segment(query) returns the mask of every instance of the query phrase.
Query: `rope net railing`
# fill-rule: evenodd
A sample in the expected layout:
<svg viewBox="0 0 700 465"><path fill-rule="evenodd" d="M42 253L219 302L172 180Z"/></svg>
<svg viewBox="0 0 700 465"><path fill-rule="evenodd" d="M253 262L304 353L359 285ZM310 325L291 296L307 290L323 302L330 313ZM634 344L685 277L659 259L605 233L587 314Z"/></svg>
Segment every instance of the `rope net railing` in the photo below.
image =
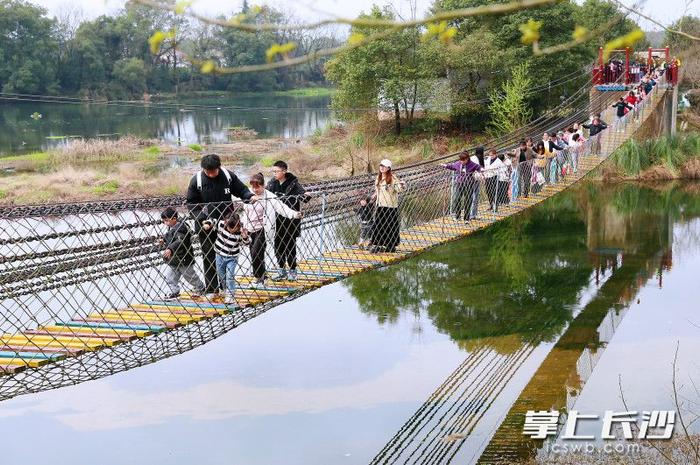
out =
<svg viewBox="0 0 700 465"><path fill-rule="evenodd" d="M639 127L660 99L654 91L614 127L559 150L540 149L540 155L523 162L509 148L524 135L541 135L542 128L564 128L590 114L591 101L530 125L528 132L517 132L503 139L494 152L469 172L448 170L436 161L394 171L392 182L377 184L377 175L309 185L303 195L278 198L260 191L255 200L189 205L174 197L36 206L13 206L0 208L0 399L81 382L147 364L197 347L273 307L323 285L358 272L403 259L438 244L461 237L529 207L580 180Z"/></svg>

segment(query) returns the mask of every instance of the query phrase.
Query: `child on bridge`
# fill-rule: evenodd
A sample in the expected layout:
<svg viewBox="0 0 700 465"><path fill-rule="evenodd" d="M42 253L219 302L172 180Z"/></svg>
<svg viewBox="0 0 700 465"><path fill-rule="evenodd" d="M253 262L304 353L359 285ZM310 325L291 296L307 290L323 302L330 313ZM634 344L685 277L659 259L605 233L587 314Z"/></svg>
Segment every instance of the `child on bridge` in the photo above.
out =
<svg viewBox="0 0 700 465"><path fill-rule="evenodd" d="M235 304L234 294L235 294L236 283L235 278L241 244L250 245L250 239L246 231L242 229L241 222L239 215L235 213L231 213L228 217L218 222L217 227L217 237L214 245L216 253L216 257L215 261L218 275L221 286L225 288L225 304Z"/></svg>
<svg viewBox="0 0 700 465"><path fill-rule="evenodd" d="M192 231L186 223L178 219L178 213L174 208L168 207L161 214L161 219L168 229L160 244L164 245L163 258L167 265L165 273L165 278L171 293L164 296L164 300L177 300L180 296L180 289L179 282L182 277L195 289L191 297L199 297L204 291L204 285L196 273L194 266L194 253L192 245Z"/></svg>

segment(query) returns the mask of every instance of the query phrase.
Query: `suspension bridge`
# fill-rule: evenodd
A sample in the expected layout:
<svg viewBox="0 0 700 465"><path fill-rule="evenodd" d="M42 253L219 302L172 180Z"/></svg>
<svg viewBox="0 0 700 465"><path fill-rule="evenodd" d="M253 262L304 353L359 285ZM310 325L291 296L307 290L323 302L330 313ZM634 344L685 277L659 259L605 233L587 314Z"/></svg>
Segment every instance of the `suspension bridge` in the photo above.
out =
<svg viewBox="0 0 700 465"><path fill-rule="evenodd" d="M166 197L115 201L4 207L0 209L0 400L95 379L176 355L205 343L280 304L299 297L319 287L369 269L385 266L446 242L456 240L527 209L572 186L602 164L625 141L640 134L649 135L671 130L669 112L673 109L678 90L663 78L649 95L618 124L590 138L579 148L565 149L545 167L539 167L531 160L492 175L514 178L525 173L543 172L542 183L526 197L510 189L511 197L501 205L502 183L480 183L476 219L466 223L453 218L454 177L438 164L449 157L436 158L394 171L407 184L400 200L400 244L395 253L372 253L356 246L360 222L354 209L374 186L374 176L365 175L307 185L311 200L304 205L297 280L272 282L262 287L252 286L250 258L245 251L240 259L234 305L183 295L178 301L162 301L165 285L161 247L156 243L163 233L159 211L168 206L183 209L183 197ZM611 122L615 119L610 106L621 94L596 85L596 77L539 119L489 144L501 152L513 148L519 139L565 128L600 110L603 120ZM505 380L531 348L525 347L500 368ZM462 371L481 369L494 358L486 352L465 364ZM274 254L269 246L266 255L268 270L274 269Z"/></svg>

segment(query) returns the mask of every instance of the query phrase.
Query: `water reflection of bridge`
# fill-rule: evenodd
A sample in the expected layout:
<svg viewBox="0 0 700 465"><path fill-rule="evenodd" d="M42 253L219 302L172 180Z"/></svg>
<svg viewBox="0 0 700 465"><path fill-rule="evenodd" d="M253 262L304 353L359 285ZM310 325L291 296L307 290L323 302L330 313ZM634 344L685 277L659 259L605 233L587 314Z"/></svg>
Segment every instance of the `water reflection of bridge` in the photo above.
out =
<svg viewBox="0 0 700 465"><path fill-rule="evenodd" d="M526 410L557 410L565 412L572 407L627 312L639 289L649 280L671 266L672 224L670 215L664 211L637 213L621 211L605 201L602 207L591 201L583 210L585 218L586 244L592 269L591 277L598 289L589 302L577 313L537 367L531 361L539 359L536 350L548 349L545 338L534 335L524 339L507 354L494 349L492 340L478 340L471 344L474 348L466 359L430 396L372 460L371 464L447 464L457 458L459 462L498 463L513 463L533 456L542 443L521 434ZM495 413L488 411L510 394L511 407L500 406ZM494 421L484 419L507 411L500 424L480 425ZM517 396L518 391L522 386L524 377L530 378Z"/></svg>

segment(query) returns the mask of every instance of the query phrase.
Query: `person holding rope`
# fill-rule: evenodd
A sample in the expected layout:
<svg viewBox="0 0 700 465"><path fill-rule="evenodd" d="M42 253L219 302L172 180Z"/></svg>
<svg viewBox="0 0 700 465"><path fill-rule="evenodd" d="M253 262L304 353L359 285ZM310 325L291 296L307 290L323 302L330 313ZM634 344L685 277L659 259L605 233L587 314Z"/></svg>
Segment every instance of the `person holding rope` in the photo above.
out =
<svg viewBox="0 0 700 465"><path fill-rule="evenodd" d="M391 161L387 159L383 159L380 163L379 170L375 183L375 192L373 197L376 201L375 220L372 236L372 243L371 252L376 253L383 251L394 253L400 242L400 236L399 231L400 225L400 221L398 209L398 195L405 187L405 183L392 173L392 165Z"/></svg>
<svg viewBox="0 0 700 465"><path fill-rule="evenodd" d="M267 241L266 234L273 234L277 214L289 219L302 217L301 212L293 210L284 203L274 194L265 188L264 177L261 172L250 177L250 185L257 201L245 206L245 214L242 219L245 232L250 236L250 251L253 273L255 280L251 287L264 289L266 276L265 253Z"/></svg>
<svg viewBox="0 0 700 465"><path fill-rule="evenodd" d="M179 219L177 211L173 207L168 207L161 214L161 220L169 228L159 244L163 247L163 258L166 264L165 278L170 292L162 298L166 301L180 299L180 288L179 281L183 278L192 286L193 290L190 297L197 298L204 292L204 286L197 274L194 267L195 259L191 240L192 232L185 222Z"/></svg>
<svg viewBox="0 0 700 465"><path fill-rule="evenodd" d="M472 183L478 182L473 177L473 173L482 169L480 165L470 160L468 150L463 150L459 155L459 160L451 163L439 165L444 168L456 172L455 185L455 194L454 209L455 219L460 220L462 216L464 221L468 223L470 215L473 189Z"/></svg>
<svg viewBox="0 0 700 465"><path fill-rule="evenodd" d="M217 234L215 226L230 206L233 197L245 200L256 200L253 194L235 174L221 166L221 158L216 154L208 154L203 156L200 163L202 169L191 178L188 188L186 202L195 221L195 230L198 236L201 248L203 260L205 290L207 299L211 300L217 296L220 286L216 266L216 256L215 245Z"/></svg>
<svg viewBox="0 0 700 465"><path fill-rule="evenodd" d="M296 281L297 277L296 268L297 240L301 232L301 220L297 218L290 218L277 214L275 222L274 250L280 269L279 273L272 278L273 282L285 280ZM272 170L274 178L268 182L267 190L278 197L285 205L296 211L300 211L302 202L308 202L310 198L303 187L299 182L296 176L289 172L287 163L281 160L274 163ZM287 265L290 272L285 271Z"/></svg>

